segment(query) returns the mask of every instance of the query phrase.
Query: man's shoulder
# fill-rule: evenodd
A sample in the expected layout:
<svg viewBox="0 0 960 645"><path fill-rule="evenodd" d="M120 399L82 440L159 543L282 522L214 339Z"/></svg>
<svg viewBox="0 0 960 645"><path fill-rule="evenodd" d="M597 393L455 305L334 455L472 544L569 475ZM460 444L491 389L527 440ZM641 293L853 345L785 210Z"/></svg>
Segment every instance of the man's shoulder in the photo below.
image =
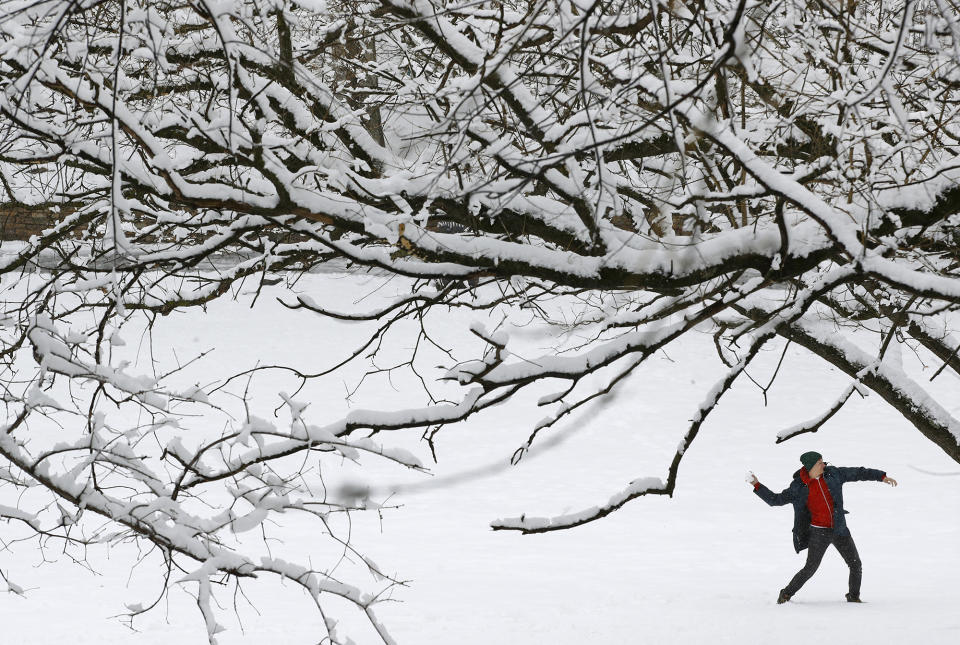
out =
<svg viewBox="0 0 960 645"><path fill-rule="evenodd" d="M856 473L863 468L861 467L855 467L837 466L829 465L824 470L824 478L829 479L838 484L842 484L850 481L856 478Z"/></svg>
<svg viewBox="0 0 960 645"><path fill-rule="evenodd" d="M865 467L859 466L838 466L830 464L826 466L824 470L824 474L840 474L844 472L856 471Z"/></svg>
<svg viewBox="0 0 960 645"><path fill-rule="evenodd" d="M788 485L787 489L792 492L796 492L802 489L806 486L802 480L799 476L794 476Z"/></svg>

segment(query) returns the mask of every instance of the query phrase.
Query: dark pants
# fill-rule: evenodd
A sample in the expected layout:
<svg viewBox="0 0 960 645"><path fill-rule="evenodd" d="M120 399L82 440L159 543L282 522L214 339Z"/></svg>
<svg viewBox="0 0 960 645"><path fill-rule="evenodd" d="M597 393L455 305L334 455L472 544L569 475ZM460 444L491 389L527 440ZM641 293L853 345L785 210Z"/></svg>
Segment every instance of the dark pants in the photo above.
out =
<svg viewBox="0 0 960 645"><path fill-rule="evenodd" d="M851 595L859 597L862 573L862 564L858 554L856 546L851 535L838 535L831 529L811 527L806 564L793 578L784 590L790 596L794 595L816 572L829 545L834 545L850 569L849 580L849 591Z"/></svg>

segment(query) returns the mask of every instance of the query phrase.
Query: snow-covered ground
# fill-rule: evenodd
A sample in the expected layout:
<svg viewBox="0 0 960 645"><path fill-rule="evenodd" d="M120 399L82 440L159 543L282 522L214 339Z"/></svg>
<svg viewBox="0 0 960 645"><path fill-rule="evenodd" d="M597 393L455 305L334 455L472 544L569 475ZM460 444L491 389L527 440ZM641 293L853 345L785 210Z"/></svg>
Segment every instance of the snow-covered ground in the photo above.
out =
<svg viewBox="0 0 960 645"><path fill-rule="evenodd" d="M709 420L684 460L675 498L642 498L600 521L565 532L529 536L489 530L489 522L501 517L559 514L598 504L639 476L666 477L666 467L694 409L723 370L705 334L661 354L620 388L615 396L546 431L534 451L513 468L507 461L544 412L529 404L501 406L439 435L432 477L373 462L363 469L346 469L382 498L395 489L389 502L403 507L354 517L353 543L383 568L410 582L379 608L379 616L400 644L740 643L804 644L823 637L850 644L915 642L930 645L960 643L960 468L875 396L854 399L819 432L774 445L776 431L819 414L842 390L848 379L791 346L765 406L758 387L743 378ZM26 542L0 554L0 567L27 592L0 596L1 643L107 643L199 645L206 642L202 620L192 598L179 588L130 630L116 618L128 603L149 600L161 584L157 562L148 557L130 573L139 553L125 546L89 554L95 574ZM265 296L253 310L235 300L215 303L207 311L169 317L154 333L155 350L163 358L174 345L180 357L215 346L202 368L217 376L252 366L258 359L320 368L333 363L362 335L348 326L288 312ZM848 521L864 563L863 606L844 602L847 571L835 549L829 551L819 572L789 605L776 606L775 596L804 561L791 549L791 508L767 508L743 480L749 469L776 492L786 486L802 452L813 449L836 465L863 465L883 469L901 483L896 489L869 481L845 486ZM266 581L245 586L249 599L224 591L218 600L227 611L221 645L318 643L320 618L295 586ZM363 277L306 276L297 286L321 302L342 303L372 288ZM354 384L336 380L312 385L298 398L309 401L315 421L346 411L345 388ZM292 520L275 533L290 550L310 554L316 566L333 557L309 525ZM382 378L363 387L355 399L375 397L384 405L399 404L405 395ZM960 414L959 380L944 371L932 384L948 409ZM749 372L759 383L767 384L783 345L769 349ZM438 335L453 338L467 326L470 315L454 312ZM263 392L290 386L279 376L260 385ZM359 645L375 642L358 626L352 637ZM526 345L549 347L547 339L530 334ZM343 606L343 633L349 633L354 620ZM415 435L395 439L407 447L416 446ZM388 289L367 298L366 309Z"/></svg>

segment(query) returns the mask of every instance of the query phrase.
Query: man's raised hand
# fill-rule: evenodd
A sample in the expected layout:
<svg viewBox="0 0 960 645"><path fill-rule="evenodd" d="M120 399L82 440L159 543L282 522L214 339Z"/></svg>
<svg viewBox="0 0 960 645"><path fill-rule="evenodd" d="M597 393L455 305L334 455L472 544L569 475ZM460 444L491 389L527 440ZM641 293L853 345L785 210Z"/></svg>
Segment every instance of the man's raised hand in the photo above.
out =
<svg viewBox="0 0 960 645"><path fill-rule="evenodd" d="M747 473L745 478L746 482L752 486L756 486L759 482L752 471Z"/></svg>

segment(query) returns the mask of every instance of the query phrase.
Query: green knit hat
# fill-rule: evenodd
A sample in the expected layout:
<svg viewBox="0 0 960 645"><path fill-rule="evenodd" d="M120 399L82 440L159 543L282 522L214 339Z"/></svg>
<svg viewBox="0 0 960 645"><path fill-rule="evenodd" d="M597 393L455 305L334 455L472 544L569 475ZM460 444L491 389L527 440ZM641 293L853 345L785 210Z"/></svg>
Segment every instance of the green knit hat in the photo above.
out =
<svg viewBox="0 0 960 645"><path fill-rule="evenodd" d="M800 460L805 469L809 472L812 468L822 457L820 453L813 451L809 451L804 453L800 456Z"/></svg>

